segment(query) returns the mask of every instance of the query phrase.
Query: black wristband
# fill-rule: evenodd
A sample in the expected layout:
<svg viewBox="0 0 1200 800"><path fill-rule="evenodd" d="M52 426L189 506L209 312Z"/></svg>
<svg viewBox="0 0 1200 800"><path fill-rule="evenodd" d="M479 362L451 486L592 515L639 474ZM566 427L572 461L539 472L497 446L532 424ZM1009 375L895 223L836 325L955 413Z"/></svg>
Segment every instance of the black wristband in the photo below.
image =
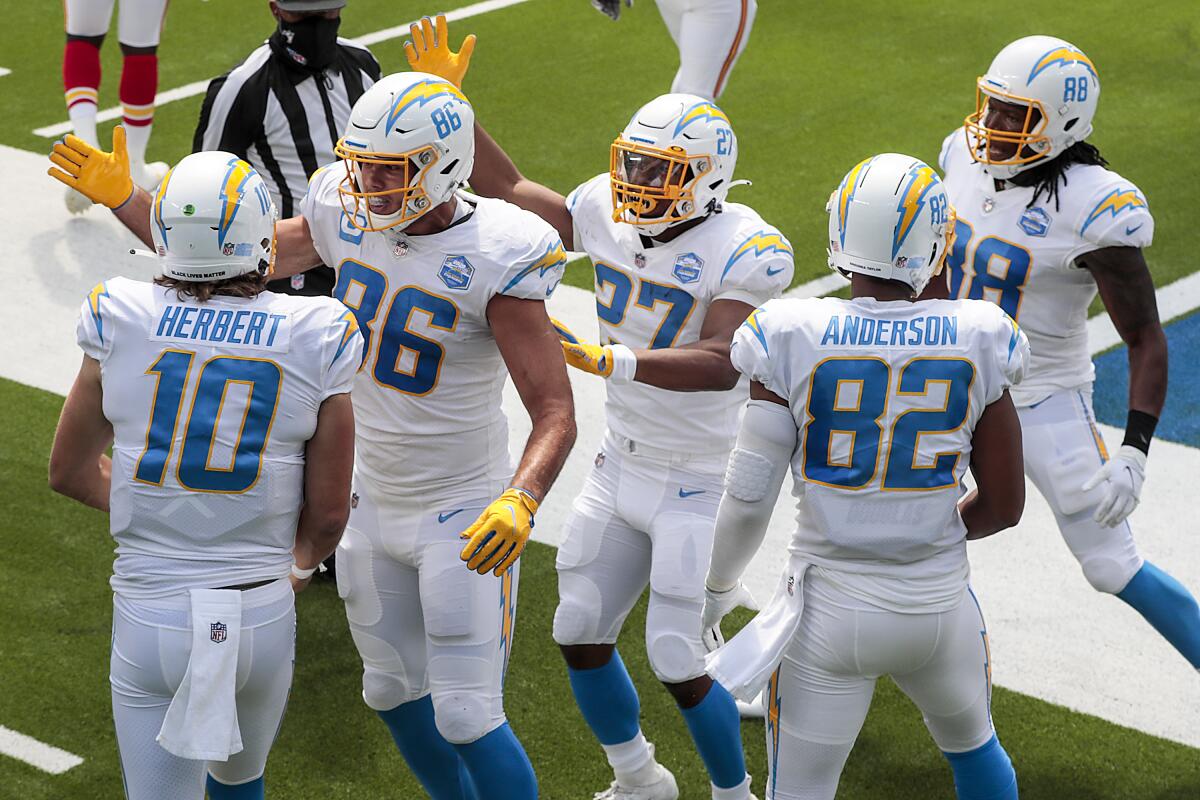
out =
<svg viewBox="0 0 1200 800"><path fill-rule="evenodd" d="M1158 421L1157 417L1141 411L1131 409L1128 413L1124 439L1122 444L1131 446L1148 455L1148 449Z"/></svg>

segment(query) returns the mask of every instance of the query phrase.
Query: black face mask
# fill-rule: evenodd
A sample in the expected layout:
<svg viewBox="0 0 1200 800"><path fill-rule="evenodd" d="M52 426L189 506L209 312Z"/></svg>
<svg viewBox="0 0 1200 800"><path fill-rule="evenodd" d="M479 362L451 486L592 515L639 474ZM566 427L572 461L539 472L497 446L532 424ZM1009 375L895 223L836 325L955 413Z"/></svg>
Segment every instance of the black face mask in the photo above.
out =
<svg viewBox="0 0 1200 800"><path fill-rule="evenodd" d="M340 24L340 17L331 19L320 16L304 17L296 22L279 21L278 35L287 53L297 65L314 72L322 71L334 61L337 51L337 36Z"/></svg>

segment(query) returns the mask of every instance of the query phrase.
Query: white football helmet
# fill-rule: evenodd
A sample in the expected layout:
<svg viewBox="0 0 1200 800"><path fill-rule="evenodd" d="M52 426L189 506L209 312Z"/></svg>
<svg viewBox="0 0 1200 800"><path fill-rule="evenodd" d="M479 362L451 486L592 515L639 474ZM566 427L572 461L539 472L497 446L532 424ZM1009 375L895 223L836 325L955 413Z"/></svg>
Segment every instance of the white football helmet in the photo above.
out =
<svg viewBox="0 0 1200 800"><path fill-rule="evenodd" d="M911 156L888 153L863 160L851 170L831 196L826 209L829 214L829 266L836 272L855 272L886 280L903 281L918 295L932 278L941 272L947 254L953 245L955 218L942 181L931 167Z"/></svg>
<svg viewBox="0 0 1200 800"><path fill-rule="evenodd" d="M986 74L978 78L976 110L964 120L968 151L974 160L986 165L987 172L995 178L1005 180L1048 159L1054 158L1076 142L1083 141L1090 134L1100 92L1097 71L1088 57L1072 44L1051 36L1028 36L1009 44L993 60ZM1020 132L987 127L990 98L1026 108L1024 123ZM1015 146L1011 156L998 157L991 151L991 144Z"/></svg>
<svg viewBox="0 0 1200 800"><path fill-rule="evenodd" d="M614 211L612 219L635 225L642 234L653 236L682 221L711 213L724 201L730 187L737 157L737 141L727 115L712 102L691 94L665 94L653 100L638 110L611 147L610 178Z"/></svg>
<svg viewBox="0 0 1200 800"><path fill-rule="evenodd" d="M471 175L474 159L474 115L471 105L459 88L438 76L413 71L386 76L368 89L355 103L343 136L334 148L346 167L346 176L337 188L350 225L365 231L402 230L431 209L449 200ZM397 188L371 192L363 185L362 164L380 164L403 170ZM402 204L398 210L389 214L372 213L370 199L394 195L399 193Z"/></svg>
<svg viewBox="0 0 1200 800"><path fill-rule="evenodd" d="M247 162L228 152L210 151L188 155L166 173L154 195L151 206L151 233L164 276L196 282L218 281L253 272L267 274L273 261L276 209L264 181Z"/></svg>

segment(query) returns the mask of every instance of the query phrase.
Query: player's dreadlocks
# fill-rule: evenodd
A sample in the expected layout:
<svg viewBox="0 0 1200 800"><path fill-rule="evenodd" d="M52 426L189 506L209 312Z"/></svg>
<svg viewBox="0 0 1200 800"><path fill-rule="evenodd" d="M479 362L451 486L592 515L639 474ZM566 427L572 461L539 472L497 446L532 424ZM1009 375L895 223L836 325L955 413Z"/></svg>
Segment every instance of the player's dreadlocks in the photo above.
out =
<svg viewBox="0 0 1200 800"><path fill-rule="evenodd" d="M1066 172L1069 167L1076 164L1107 166L1108 162L1103 157L1096 146L1085 141L1080 141L1073 144L1060 155L1017 175L1010 179L1011 183L1024 187L1036 187L1027 208L1032 207L1044 192L1048 202L1053 201L1058 211L1058 190L1061 179L1062 186L1067 184Z"/></svg>

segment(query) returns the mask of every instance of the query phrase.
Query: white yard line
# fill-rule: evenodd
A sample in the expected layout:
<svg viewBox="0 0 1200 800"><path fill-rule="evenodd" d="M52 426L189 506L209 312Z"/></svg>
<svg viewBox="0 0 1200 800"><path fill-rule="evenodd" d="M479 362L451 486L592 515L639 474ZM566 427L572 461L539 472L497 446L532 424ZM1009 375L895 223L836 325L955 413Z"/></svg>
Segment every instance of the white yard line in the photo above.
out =
<svg viewBox="0 0 1200 800"><path fill-rule="evenodd" d="M529 2L531 0L484 0L445 13L448 21L465 19L508 7ZM158 93L155 98L155 106L160 107L169 103L199 95L205 92L211 79L207 79ZM384 41L408 35L410 23L400 25L369 33L350 40L364 46L368 46ZM34 135L47 138L56 138L71 132L73 128L72 124L68 121L32 130ZM101 110L97 116L97 122L106 122L119 118L123 112L121 106Z"/></svg>
<svg viewBox="0 0 1200 800"><path fill-rule="evenodd" d="M66 751L44 743L38 740L0 725L0 753L24 762L50 774L61 774L83 763L82 758Z"/></svg>
<svg viewBox="0 0 1200 800"><path fill-rule="evenodd" d="M8 75L12 73L11 69L0 67L0 77Z"/></svg>

